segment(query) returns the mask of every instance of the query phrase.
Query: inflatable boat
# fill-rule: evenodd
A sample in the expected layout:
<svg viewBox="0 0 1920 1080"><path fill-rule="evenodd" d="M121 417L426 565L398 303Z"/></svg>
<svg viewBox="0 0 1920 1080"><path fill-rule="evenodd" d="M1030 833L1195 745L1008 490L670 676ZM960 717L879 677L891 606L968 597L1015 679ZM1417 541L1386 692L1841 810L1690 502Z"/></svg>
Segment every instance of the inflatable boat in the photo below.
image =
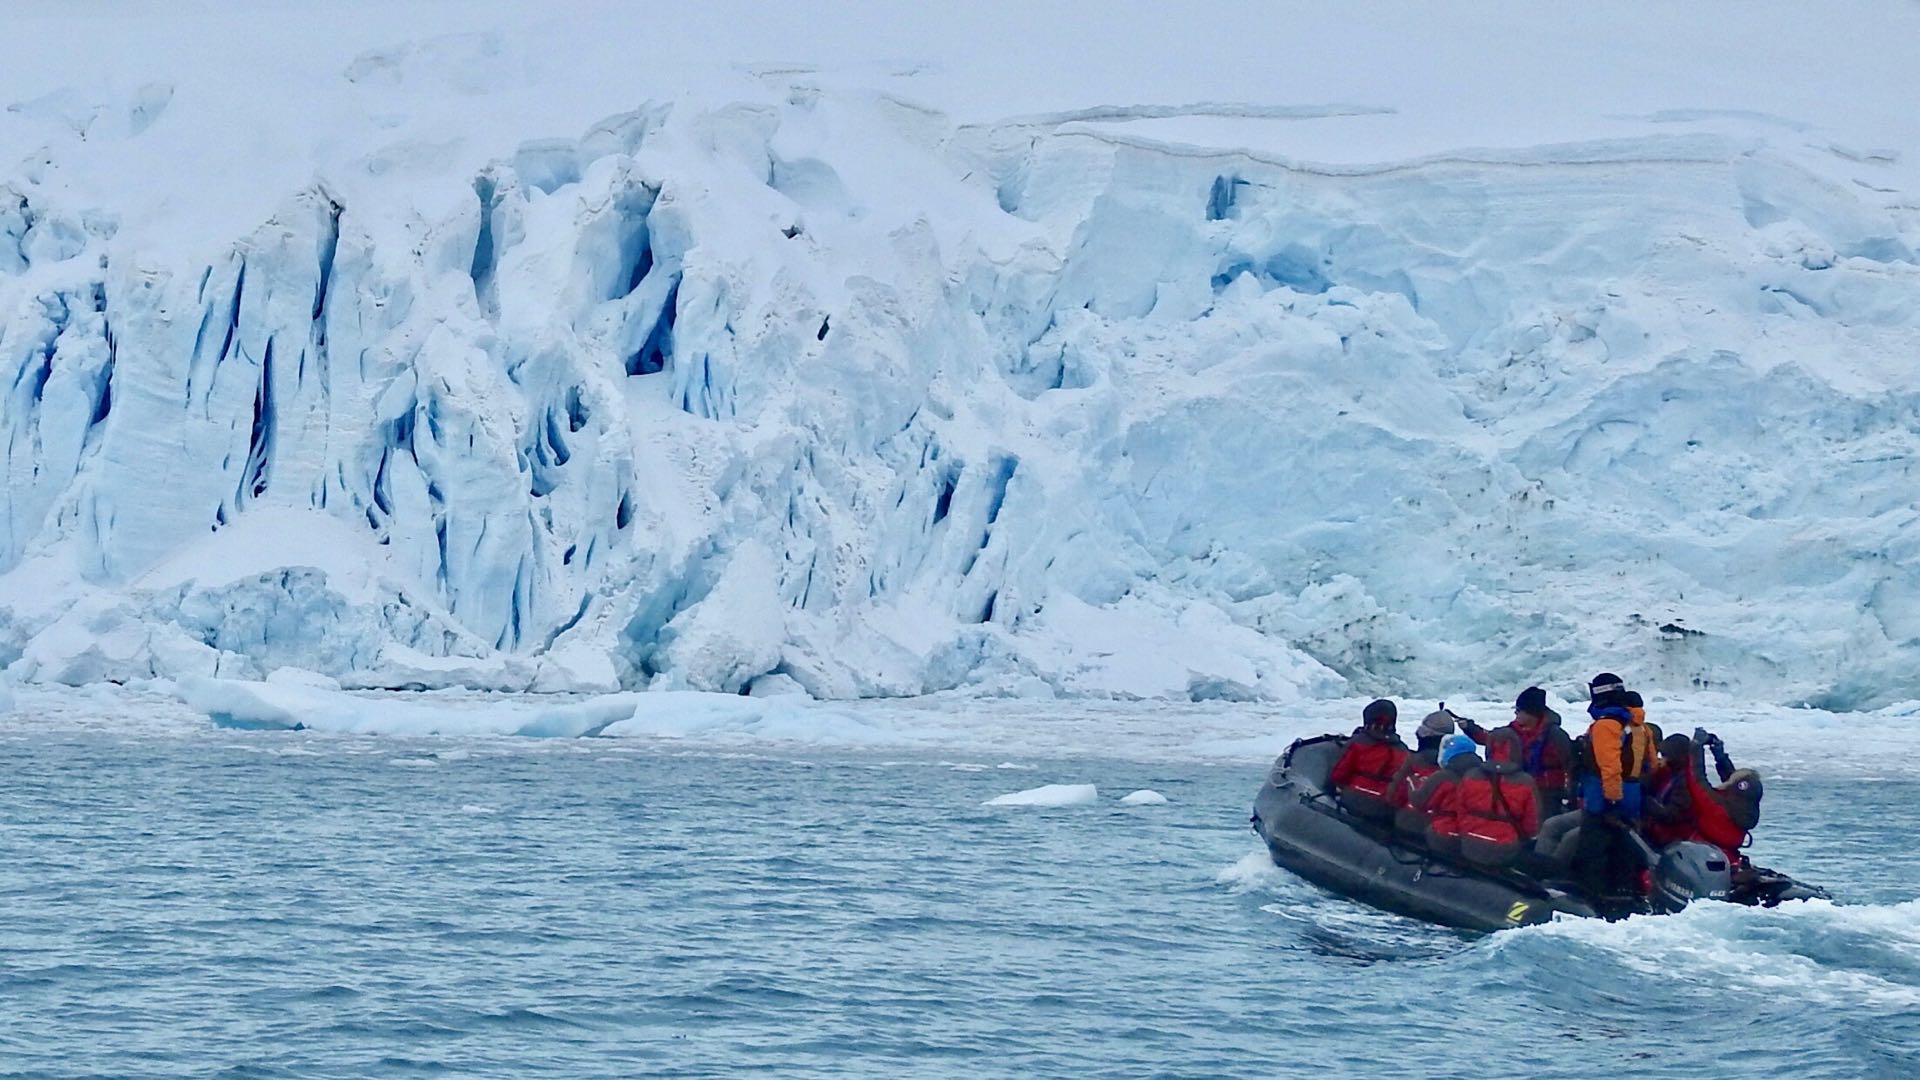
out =
<svg viewBox="0 0 1920 1080"><path fill-rule="evenodd" d="M1418 840L1344 811L1332 793L1328 778L1346 746L1346 736L1331 735L1296 741L1278 760L1256 799L1252 821L1276 864L1329 891L1401 915L1465 930L1491 931L1548 922L1557 914L1615 919L1637 914L1671 913L1703 898L1769 907L1790 899L1829 898L1825 891L1762 868L1733 868L1721 850L1704 843L1680 842L1656 852L1639 843L1651 871L1652 889L1648 896L1600 897L1580 895L1570 883L1537 879L1519 871L1484 868L1435 856Z"/></svg>

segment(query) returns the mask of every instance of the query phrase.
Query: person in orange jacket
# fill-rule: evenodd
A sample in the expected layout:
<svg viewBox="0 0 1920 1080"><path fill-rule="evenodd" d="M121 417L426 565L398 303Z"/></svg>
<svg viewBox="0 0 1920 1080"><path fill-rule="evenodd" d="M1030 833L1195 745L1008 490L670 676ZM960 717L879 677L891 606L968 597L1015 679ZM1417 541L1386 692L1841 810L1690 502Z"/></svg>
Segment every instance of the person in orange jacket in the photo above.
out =
<svg viewBox="0 0 1920 1080"><path fill-rule="evenodd" d="M1637 720L1627 705L1627 692L1619 676L1609 672L1600 674L1591 681L1589 713L1593 720L1583 738L1585 763L1581 786L1581 807L1590 815L1611 818L1623 823L1636 823L1641 816L1641 782L1648 773L1656 754L1652 731L1644 722L1644 709Z"/></svg>
<svg viewBox="0 0 1920 1080"><path fill-rule="evenodd" d="M1631 849L1624 832L1637 826L1642 815L1642 777L1647 773L1655 753L1650 730L1629 711L1626 687L1618 675L1604 671L1589 684L1591 725L1581 739L1582 774L1580 797L1582 813L1572 856L1573 868L1584 890L1592 894L1630 890L1637 876Z"/></svg>

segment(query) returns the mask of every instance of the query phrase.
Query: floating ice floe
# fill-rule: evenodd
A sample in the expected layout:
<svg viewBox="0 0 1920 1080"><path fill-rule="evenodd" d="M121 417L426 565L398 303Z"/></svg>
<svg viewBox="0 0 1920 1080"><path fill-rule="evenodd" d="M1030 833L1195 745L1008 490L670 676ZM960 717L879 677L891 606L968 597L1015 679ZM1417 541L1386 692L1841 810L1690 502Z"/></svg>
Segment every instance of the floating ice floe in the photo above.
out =
<svg viewBox="0 0 1920 1080"><path fill-rule="evenodd" d="M1157 791L1150 789L1139 789L1121 798L1120 803L1127 805L1163 805L1169 802L1166 796Z"/></svg>
<svg viewBox="0 0 1920 1080"><path fill-rule="evenodd" d="M386 735L512 735L537 737L682 738L710 742L754 741L823 743L840 746L914 745L929 731L879 724L816 704L804 696L786 695L768 698L690 691L624 692L576 699L537 695L461 695L442 693L378 693L341 691L303 681L261 682L187 677L174 687L181 700L223 727L257 730L307 730Z"/></svg>
<svg viewBox="0 0 1920 1080"><path fill-rule="evenodd" d="M981 804L985 806L1016 807L1059 807L1087 805L1097 801L1097 787L1092 784L1057 784L1041 786L995 797Z"/></svg>

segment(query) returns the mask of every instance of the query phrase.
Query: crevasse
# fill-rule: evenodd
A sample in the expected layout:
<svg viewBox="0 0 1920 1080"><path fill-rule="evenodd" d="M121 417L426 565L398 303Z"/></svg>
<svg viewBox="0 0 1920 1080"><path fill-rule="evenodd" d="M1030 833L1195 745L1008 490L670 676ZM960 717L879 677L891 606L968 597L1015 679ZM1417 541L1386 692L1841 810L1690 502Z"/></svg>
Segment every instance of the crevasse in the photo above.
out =
<svg viewBox="0 0 1920 1080"><path fill-rule="evenodd" d="M70 682L313 668L351 685L747 690L795 682L816 696L900 695L964 687L994 692L1283 700L1344 690L1437 693L1576 677L1598 659L1669 692L1709 686L1846 708L1920 696L1920 579L1912 477L1919 430L1912 222L1769 151L1711 136L1671 136L1331 169L1269 156L1177 146L1128 135L1126 110L964 128L933 123L885 97L823 93L764 108L651 107L570 138L508 146L482 174L441 176L449 212L406 228L317 182L204 267L118 243L110 217L0 185L0 377L7 378L1 652L17 678Z"/></svg>

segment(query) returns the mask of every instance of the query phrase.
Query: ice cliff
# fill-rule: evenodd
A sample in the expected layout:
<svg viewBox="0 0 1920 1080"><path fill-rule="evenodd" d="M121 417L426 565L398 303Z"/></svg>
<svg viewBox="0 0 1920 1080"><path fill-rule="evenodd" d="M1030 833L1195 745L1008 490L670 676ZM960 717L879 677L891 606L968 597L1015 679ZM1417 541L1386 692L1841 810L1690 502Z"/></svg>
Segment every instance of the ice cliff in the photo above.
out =
<svg viewBox="0 0 1920 1080"><path fill-rule="evenodd" d="M0 656L15 679L68 683L311 669L356 686L686 689L847 697L942 691L1273 699L1376 689L1438 695L1577 678L1597 663L1669 692L1704 686L1849 709L1920 696L1920 519L1913 472L1920 435L1920 222L1900 152L1839 145L1786 120L1726 111L1638 115L1617 136L1331 160L1287 152L1291 131L1393 114L1391 106L1142 106L964 121L897 88L845 84L801 66L749 71L737 100L663 93L578 130L477 130L457 146L409 136L317 165L232 235L168 235L80 180L100 145L139 148L191 107L168 83L21 99L0 131L0 453ZM358 52L318 83L362 96L483 92L498 39L463 36Z"/></svg>

